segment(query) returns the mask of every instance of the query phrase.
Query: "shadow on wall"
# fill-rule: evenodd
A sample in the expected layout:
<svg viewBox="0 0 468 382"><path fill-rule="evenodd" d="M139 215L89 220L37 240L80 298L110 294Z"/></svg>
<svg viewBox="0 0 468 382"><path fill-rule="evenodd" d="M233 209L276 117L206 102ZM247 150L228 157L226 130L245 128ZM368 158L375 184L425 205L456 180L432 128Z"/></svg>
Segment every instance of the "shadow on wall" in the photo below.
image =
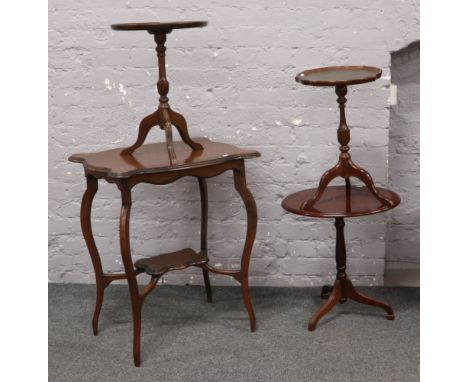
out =
<svg viewBox="0 0 468 382"><path fill-rule="evenodd" d="M400 206L392 211L387 229L386 262L385 285L419 285L420 241L419 197L420 185L419 177L420 169L420 59L420 42L417 41L402 49L393 53L391 59L391 72L392 84L396 86L397 94L397 103L391 107L390 116L389 147L389 176L390 188L401 195L402 202Z"/></svg>

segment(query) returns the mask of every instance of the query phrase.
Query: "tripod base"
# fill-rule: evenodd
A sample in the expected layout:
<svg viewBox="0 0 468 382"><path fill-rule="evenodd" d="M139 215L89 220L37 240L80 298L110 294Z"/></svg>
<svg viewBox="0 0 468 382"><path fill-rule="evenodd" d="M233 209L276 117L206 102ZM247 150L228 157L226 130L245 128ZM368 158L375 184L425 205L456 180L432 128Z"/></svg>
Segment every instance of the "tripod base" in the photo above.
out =
<svg viewBox="0 0 468 382"><path fill-rule="evenodd" d="M371 298L362 294L357 291L351 281L347 278L337 279L333 287L329 286L324 286L322 289L321 298L328 298L324 305L310 318L308 328L309 332L315 330L318 322L324 316L338 303L343 303L350 299L363 304L380 307L386 311L388 320L394 320L395 316L392 307L386 303L376 299Z"/></svg>

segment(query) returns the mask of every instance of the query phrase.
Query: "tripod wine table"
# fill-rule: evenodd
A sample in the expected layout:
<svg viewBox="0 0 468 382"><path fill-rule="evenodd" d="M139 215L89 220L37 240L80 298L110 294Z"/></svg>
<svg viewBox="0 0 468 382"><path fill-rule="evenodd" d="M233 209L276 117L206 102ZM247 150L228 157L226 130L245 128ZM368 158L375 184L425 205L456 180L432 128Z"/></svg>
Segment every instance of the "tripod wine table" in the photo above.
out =
<svg viewBox="0 0 468 382"><path fill-rule="evenodd" d="M357 291L348 277L346 271L346 254L344 234L344 218L348 218L375 214L389 210L397 206L401 200L397 194L387 189L376 187L369 173L354 163L349 152L350 130L347 125L345 114L345 109L347 86L374 81L381 76L381 70L375 67L355 66L342 66L313 69L305 71L296 76L296 81L305 85L315 86L334 87L337 95L340 112L340 119L337 134L340 145L340 152L337 164L322 175L318 188L303 190L288 196L281 202L284 209L294 214L318 218L334 218L336 230L336 279L333 287L323 286L321 298L328 298L324 305L310 318L308 329L314 331L320 319L330 311L338 302L343 303L349 298L360 303L376 306L386 310L388 320L394 320L394 314L392 308L386 303L366 296ZM341 186L328 186L331 181L338 177L343 178L345 184ZM365 185L360 187L352 185L350 181L351 176L359 180Z"/></svg>
<svg viewBox="0 0 468 382"><path fill-rule="evenodd" d="M231 276L241 284L243 299L249 316L251 332L255 330L256 321L250 298L248 282L248 274L251 252L256 235L257 219L256 203L246 183L244 160L261 156L257 151L240 149L232 145L214 142L204 138L190 139L185 118L170 107L168 101L169 82L166 77L165 54L165 43L167 35L174 29L204 27L208 23L201 21L187 22L121 24L111 25L113 30L146 31L153 35L157 46L159 77L157 88L160 96L157 110L143 119L140 123L136 142L132 146L93 153L71 155L69 161L83 163L87 185L82 201L80 218L82 230L95 272L97 293L95 309L92 322L93 333L97 336L99 316L103 301L104 290L113 280L126 279L128 283L130 292L133 318L133 349L134 365L140 366L141 311L144 300L155 287L161 276L167 272L194 266L200 267L203 273L208 302L212 302L209 272ZM197 178L201 197L201 242L199 251L188 248L139 260L133 263L131 253L129 233L130 213L132 202L131 191L134 186L140 183L148 183L158 185L168 184L187 176ZM247 232L239 270L229 270L216 268L209 265L207 242L208 201L206 178L217 176L226 171L233 171L234 183L235 188L240 195L247 211ZM125 272L115 273L104 272L91 227L91 210L93 200L98 188L98 178L116 184L120 191L122 204L119 229L120 233L120 248ZM143 144L150 129L158 125L165 133L166 143ZM151 276L148 284L140 293L136 276L142 273L146 273ZM172 141L172 125L178 130L183 141Z"/></svg>

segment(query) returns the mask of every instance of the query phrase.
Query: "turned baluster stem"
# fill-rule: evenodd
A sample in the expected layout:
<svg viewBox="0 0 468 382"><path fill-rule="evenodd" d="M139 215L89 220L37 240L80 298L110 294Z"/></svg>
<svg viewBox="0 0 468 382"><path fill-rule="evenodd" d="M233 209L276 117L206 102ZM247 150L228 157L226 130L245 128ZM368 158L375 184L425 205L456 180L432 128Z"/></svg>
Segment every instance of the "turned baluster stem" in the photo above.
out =
<svg viewBox="0 0 468 382"><path fill-rule="evenodd" d="M160 97L158 110L160 114L160 120L159 125L161 129L165 131L166 139L166 145L171 165L178 163L174 149L172 134L172 124L170 114L169 100L167 96L169 89L169 83L166 77L165 54L166 49L165 44L167 36L166 32L161 34L155 34L154 38L157 45L156 50L158 58L159 78L157 83L157 87Z"/></svg>
<svg viewBox="0 0 468 382"><path fill-rule="evenodd" d="M344 218L340 217L335 219L336 235L336 259L337 279L342 280L346 279L347 276L346 271L346 251L344 235L344 227L345 225Z"/></svg>
<svg viewBox="0 0 468 382"><path fill-rule="evenodd" d="M155 34L154 38L157 45L156 50L158 59L159 77L157 85L158 92L160 96L160 103L159 108L168 108L168 102L169 100L167 96L169 89L169 83L166 76L165 55L166 48L165 44L167 36L166 34Z"/></svg>
<svg viewBox="0 0 468 382"><path fill-rule="evenodd" d="M348 154L349 149L348 145L350 141L350 131L346 121L345 110L345 105L347 101L346 95L347 93L347 86L336 86L335 91L338 97L337 100L340 110L340 119L339 126L337 130L337 134L338 140L341 146L340 147L341 154L340 155L340 160L345 162L349 161L351 157L349 153ZM346 180L349 176L348 171L346 171L345 176Z"/></svg>

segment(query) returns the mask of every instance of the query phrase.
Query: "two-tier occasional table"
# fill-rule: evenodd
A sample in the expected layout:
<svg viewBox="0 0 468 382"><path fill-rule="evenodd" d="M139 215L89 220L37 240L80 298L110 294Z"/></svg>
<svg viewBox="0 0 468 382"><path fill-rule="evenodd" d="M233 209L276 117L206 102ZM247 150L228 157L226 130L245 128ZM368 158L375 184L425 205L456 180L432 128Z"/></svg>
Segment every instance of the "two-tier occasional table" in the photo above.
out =
<svg viewBox="0 0 468 382"><path fill-rule="evenodd" d="M165 43L167 35L175 29L203 27L208 24L203 21L186 22L117 24L112 26L113 30L146 31L153 35L157 46L159 77L157 88L160 96L158 109L140 122L137 139L132 146L93 153L73 154L68 160L83 164L87 185L82 201L80 218L84 238L91 257L96 279L97 297L92 323L93 333L97 335L98 320L103 300L104 290L113 280L126 279L130 289L133 319L133 353L135 366L140 366L141 309L146 296L154 289L161 276L167 272L194 266L202 268L208 301L212 301L209 272L231 276L241 284L244 303L249 316L251 330L255 331L256 321L250 298L248 282L248 274L251 252L256 235L257 219L256 203L246 183L244 160L261 156L257 151L240 149L232 145L214 142L204 138L190 139L185 118L170 107L168 101L169 82L166 77L165 54ZM129 230L131 199L131 190L138 183L148 183L158 185L168 184L187 176L197 178L201 197L201 241L200 250L185 248L177 251L139 260L133 263L130 249ZM234 187L240 195L247 211L247 232L239 270L230 270L215 268L209 265L207 242L208 199L206 179L233 170ZM103 179L110 183L115 183L121 192L122 205L120 217L120 248L125 272L117 273L108 273L104 272L91 227L91 210L93 200L98 188L98 179ZM154 125L165 131L166 143L143 144L149 131ZM140 293L136 276L141 273L146 273L151 276L148 284ZM183 141L172 141L172 125L178 130Z"/></svg>
<svg viewBox="0 0 468 382"><path fill-rule="evenodd" d="M336 230L336 263L337 273L335 282L333 287L323 286L321 298L328 298L325 304L310 319L308 327L310 331L315 330L318 321L332 309L338 302L343 303L349 298L358 302L379 307L385 310L387 314L387 319L394 320L394 314L392 308L386 303L366 296L357 291L348 277L346 271L346 254L344 234L344 218L362 216L375 214L389 210L397 206L400 202L399 195L387 189L376 187L369 173L352 161L349 152L350 131L347 125L345 114L345 109L347 86L374 81L381 77L381 70L375 67L357 66L341 66L320 68L304 71L296 76L296 81L305 85L318 86L334 86L338 97L337 101L340 109L340 120L337 132L340 149L339 159L336 165L324 173L320 180L318 188L309 189L297 192L286 197L282 203L283 208L294 214L318 218L334 218ZM328 186L331 181L338 177L345 178L344 186ZM351 176L362 182L365 187L352 185L350 181Z"/></svg>

